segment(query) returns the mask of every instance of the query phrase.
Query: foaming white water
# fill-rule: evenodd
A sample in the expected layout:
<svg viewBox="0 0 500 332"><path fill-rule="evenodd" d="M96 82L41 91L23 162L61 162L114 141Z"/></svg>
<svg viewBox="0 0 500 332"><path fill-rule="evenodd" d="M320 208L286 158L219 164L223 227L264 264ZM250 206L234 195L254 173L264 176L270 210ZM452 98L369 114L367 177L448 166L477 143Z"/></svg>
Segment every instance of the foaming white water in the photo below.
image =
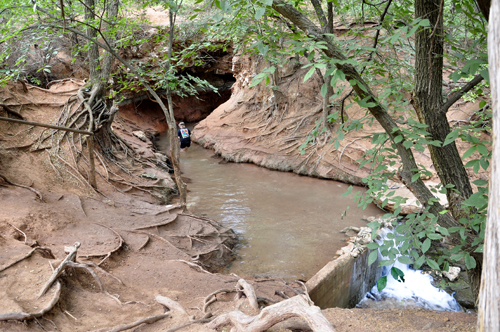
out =
<svg viewBox="0 0 500 332"><path fill-rule="evenodd" d="M455 299L449 294L443 290L435 287L432 284L433 279L430 275L422 273L422 271L409 268L410 267L397 261L393 266L403 271L405 282L399 282L393 278L390 272L390 267L383 267L382 276L387 276L387 285L380 293L375 285L360 302L360 307L371 301L383 301L389 298L396 299L405 308L405 303L410 302L412 307L416 306L431 310L450 311L461 311L461 308ZM384 229L384 232L380 234L382 239L376 241L381 244L389 232L393 232L392 230ZM383 258L380 252L378 257Z"/></svg>

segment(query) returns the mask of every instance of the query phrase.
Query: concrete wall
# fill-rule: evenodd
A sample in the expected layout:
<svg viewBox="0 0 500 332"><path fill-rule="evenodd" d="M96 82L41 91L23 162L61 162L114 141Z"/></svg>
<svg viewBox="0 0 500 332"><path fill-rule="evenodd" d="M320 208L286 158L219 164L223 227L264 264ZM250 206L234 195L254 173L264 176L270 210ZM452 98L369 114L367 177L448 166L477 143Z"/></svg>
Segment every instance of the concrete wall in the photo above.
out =
<svg viewBox="0 0 500 332"><path fill-rule="evenodd" d="M366 247L356 248L352 243L348 246L343 248L342 255L329 263L324 267L306 283L310 296L314 303L322 309L334 307L349 308L354 307L375 284L378 279L381 275L382 269L378 267L378 261L368 267L368 257L371 250L366 249Z"/></svg>

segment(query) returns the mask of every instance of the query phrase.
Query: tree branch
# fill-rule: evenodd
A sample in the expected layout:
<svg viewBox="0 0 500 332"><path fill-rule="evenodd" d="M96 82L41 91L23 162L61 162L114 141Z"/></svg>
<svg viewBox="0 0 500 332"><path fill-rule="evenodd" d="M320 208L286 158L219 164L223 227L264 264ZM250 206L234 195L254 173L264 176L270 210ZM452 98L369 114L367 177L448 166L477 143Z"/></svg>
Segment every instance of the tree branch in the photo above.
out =
<svg viewBox="0 0 500 332"><path fill-rule="evenodd" d="M481 74L477 74L472 80L465 85L458 91L454 92L442 106L440 110L441 112L446 113L447 113L450 107L456 102L464 95L477 85L484 79L482 75Z"/></svg>
<svg viewBox="0 0 500 332"><path fill-rule="evenodd" d="M32 8L32 6L13 6L4 8L0 11L0 15L4 12L11 9L20 8Z"/></svg>
<svg viewBox="0 0 500 332"><path fill-rule="evenodd" d="M320 0L311 0L311 2L315 10L317 16L319 20L323 30L325 33L328 28L328 23L323 10L319 1Z"/></svg>
<svg viewBox="0 0 500 332"><path fill-rule="evenodd" d="M343 61L338 61L335 65L337 69L343 72L347 81L353 82L352 87L360 99L372 104L368 109L374 117L384 129L397 150L397 154L402 158L403 168L400 173L402 181L407 187L423 205L429 208L429 212L439 217L439 225L447 228L457 226L457 221L448 213L441 214L444 208L436 199L429 189L420 178L412 182L412 177L416 174L415 170L418 169L412 151L404 146L405 136L387 110L378 100L368 85L356 69L352 65L343 63ZM283 0L273 0L273 9L289 20L313 39L317 41L322 41L326 43L326 48L322 50L325 55L336 60L346 60L347 58L335 44L320 31L316 25L294 7L288 4ZM468 236L467 241L467 246L471 245L473 238ZM403 140L395 142L395 136L402 136ZM460 241L459 236L453 236L458 241Z"/></svg>

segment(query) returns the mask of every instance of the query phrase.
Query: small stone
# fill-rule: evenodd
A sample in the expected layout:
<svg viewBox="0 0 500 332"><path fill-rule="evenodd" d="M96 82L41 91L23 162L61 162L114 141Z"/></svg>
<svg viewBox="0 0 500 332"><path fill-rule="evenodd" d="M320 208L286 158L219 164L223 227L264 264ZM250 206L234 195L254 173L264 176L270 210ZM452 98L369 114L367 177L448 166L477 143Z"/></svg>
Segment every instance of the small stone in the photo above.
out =
<svg viewBox="0 0 500 332"><path fill-rule="evenodd" d="M144 132L140 131L133 131L132 134L137 137L141 140L145 142L147 141L147 138Z"/></svg>
<svg viewBox="0 0 500 332"><path fill-rule="evenodd" d="M449 269L448 271L444 271L442 272L445 277L449 280L452 281L456 280L461 270L459 267L449 267Z"/></svg>
<svg viewBox="0 0 500 332"><path fill-rule="evenodd" d="M167 162L167 156L161 153L154 153L155 156L157 160L164 162Z"/></svg>
<svg viewBox="0 0 500 332"><path fill-rule="evenodd" d="M157 178L156 174L152 173L145 173L141 175L140 176L140 177L149 179L153 180L157 180Z"/></svg>

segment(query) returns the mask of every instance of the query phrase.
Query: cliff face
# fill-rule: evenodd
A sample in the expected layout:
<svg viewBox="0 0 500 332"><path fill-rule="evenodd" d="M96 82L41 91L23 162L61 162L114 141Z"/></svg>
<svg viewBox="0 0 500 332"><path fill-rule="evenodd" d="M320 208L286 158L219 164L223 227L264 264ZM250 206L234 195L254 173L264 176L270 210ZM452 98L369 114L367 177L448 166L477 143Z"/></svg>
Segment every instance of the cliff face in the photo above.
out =
<svg viewBox="0 0 500 332"><path fill-rule="evenodd" d="M205 147L213 149L227 160L237 162L249 162L273 169L337 180L355 184L362 184L361 179L369 174L367 169L359 169L355 160L359 159L368 146L361 138L366 135L366 131L355 132L347 134L339 149L335 149L331 141L333 137L329 134L312 135L322 118L321 80L316 74L304 84L303 79L308 69L301 69L302 65L293 58L285 59L286 64L278 70L278 88L274 91L262 83L255 87L249 88L252 78L269 64L257 57L235 56L233 60L233 72L237 82L232 86L232 97L196 126L193 135L194 140ZM354 106L348 110L350 117L361 111ZM309 137L311 144L307 145L302 154L299 148ZM336 111L331 108L330 113Z"/></svg>

